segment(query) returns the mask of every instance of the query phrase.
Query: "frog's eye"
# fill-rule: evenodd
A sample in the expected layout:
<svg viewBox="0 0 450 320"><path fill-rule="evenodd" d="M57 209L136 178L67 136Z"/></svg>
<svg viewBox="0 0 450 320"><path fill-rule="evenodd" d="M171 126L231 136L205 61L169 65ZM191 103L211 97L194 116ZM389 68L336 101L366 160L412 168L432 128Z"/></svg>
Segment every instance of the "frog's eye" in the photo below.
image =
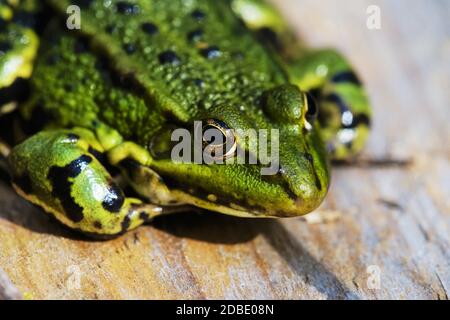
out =
<svg viewBox="0 0 450 320"><path fill-rule="evenodd" d="M202 129L202 133L204 149L204 153L210 155L212 159L217 160L224 160L229 158L235 155L237 147L237 142L233 130L228 127L225 123L219 120L213 119L208 119Z"/></svg>
<svg viewBox="0 0 450 320"><path fill-rule="evenodd" d="M317 119L319 108L318 110L318 105L315 98L309 93L306 93L306 100L307 110L305 116L306 119L308 123L308 125L310 125Z"/></svg>

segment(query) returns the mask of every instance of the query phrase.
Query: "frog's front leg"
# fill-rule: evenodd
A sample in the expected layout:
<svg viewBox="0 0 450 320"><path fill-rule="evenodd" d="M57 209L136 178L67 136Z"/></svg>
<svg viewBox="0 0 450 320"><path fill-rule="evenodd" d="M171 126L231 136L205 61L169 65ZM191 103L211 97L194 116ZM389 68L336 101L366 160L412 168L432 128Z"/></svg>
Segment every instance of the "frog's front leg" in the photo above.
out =
<svg viewBox="0 0 450 320"><path fill-rule="evenodd" d="M41 131L14 148L9 156L9 163L15 189L24 197L33 203L42 207L64 224L72 228L94 236L108 236L117 235L134 228L164 212L162 207L144 203L138 199L126 197L120 187L113 181L111 176L102 164L99 156L105 151L104 147L90 130L78 128L70 130Z"/></svg>

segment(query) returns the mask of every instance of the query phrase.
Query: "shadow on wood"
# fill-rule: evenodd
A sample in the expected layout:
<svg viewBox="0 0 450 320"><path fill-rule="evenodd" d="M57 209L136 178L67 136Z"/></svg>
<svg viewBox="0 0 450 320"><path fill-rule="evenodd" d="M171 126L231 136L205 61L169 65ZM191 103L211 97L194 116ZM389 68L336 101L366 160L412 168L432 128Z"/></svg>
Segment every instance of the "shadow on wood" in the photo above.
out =
<svg viewBox="0 0 450 320"><path fill-rule="evenodd" d="M261 235L286 262L294 272L308 284L312 286L329 299L358 299L357 295L353 293L331 272L312 256L304 246L277 220L244 219L220 215L215 213L205 212L201 214L188 212L157 218L151 225L155 228L178 238L186 238L208 243L233 245L251 242L256 237ZM2 212L0 218L36 233L52 235L82 242L93 240L85 237L64 227L53 218L46 214L39 208L30 204L12 192L8 197L13 205L10 209ZM2 188L10 188L2 181Z"/></svg>
<svg viewBox="0 0 450 320"><path fill-rule="evenodd" d="M232 244L248 242L261 234L275 251L286 261L293 271L307 283L313 286L321 293L329 299L358 299L357 295L350 290L331 272L319 261L313 257L303 245L277 220L255 219L245 219L219 215L214 213L197 214L188 213L162 217L156 220L153 226L180 238L186 238L218 244Z"/></svg>

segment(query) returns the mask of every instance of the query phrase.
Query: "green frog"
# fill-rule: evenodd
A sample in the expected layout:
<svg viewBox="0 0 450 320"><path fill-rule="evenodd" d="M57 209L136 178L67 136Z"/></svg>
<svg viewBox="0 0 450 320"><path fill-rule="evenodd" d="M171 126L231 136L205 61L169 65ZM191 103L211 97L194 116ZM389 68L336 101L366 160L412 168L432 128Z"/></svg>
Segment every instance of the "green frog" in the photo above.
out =
<svg viewBox="0 0 450 320"><path fill-rule="evenodd" d="M368 135L370 122L370 107L364 87L346 59L333 49L309 49L295 37L282 17L269 3L259 0L126 0L54 0L38 1L0 0L0 91L6 92L19 79L29 79L29 97L19 105L20 122L26 135L12 149L7 157L14 187L20 195L43 209L69 228L100 238L116 236L150 221L156 216L184 210L189 206L240 217L296 217L312 211L320 205L327 193L330 181L330 159L351 159L362 149ZM234 144L224 153L216 153L226 161L207 163L175 161L172 156L174 146L173 131L181 129L194 133L194 121L202 122L201 130L216 129ZM269 175L260 174L266 164L254 150L254 146L241 132L252 130L278 133L277 170ZM254 163L239 163L233 160L239 151L255 159ZM78 20L79 27L68 24Z"/></svg>

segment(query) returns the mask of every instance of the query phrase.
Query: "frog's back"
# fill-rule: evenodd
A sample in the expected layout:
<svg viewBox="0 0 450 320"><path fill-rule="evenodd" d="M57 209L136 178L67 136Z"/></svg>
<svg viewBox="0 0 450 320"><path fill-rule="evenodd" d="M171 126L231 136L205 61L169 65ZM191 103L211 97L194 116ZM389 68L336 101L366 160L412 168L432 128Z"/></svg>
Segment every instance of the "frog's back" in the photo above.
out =
<svg viewBox="0 0 450 320"><path fill-rule="evenodd" d="M191 120L203 110L219 105L231 105L237 108L257 108L255 101L268 88L286 81L286 77L264 47L233 13L227 1L174 0L170 1L128 1L81 1L81 29L77 31L64 31L59 27L47 33L36 71L35 84L38 92L45 88L43 105L53 112L62 105L66 113L61 118L77 119L81 113L96 115L115 126L121 128L120 121L127 122L126 126L139 128L143 119L149 124L161 123L161 114L165 118L171 117L181 121ZM61 13L65 13L70 1L47 1ZM84 42L95 49L96 54L80 45L80 34ZM72 96L69 87L78 87ZM57 41L47 39L50 33ZM139 131L132 135L141 135ZM123 132L126 136L132 133ZM123 120L121 114L128 119Z"/></svg>

